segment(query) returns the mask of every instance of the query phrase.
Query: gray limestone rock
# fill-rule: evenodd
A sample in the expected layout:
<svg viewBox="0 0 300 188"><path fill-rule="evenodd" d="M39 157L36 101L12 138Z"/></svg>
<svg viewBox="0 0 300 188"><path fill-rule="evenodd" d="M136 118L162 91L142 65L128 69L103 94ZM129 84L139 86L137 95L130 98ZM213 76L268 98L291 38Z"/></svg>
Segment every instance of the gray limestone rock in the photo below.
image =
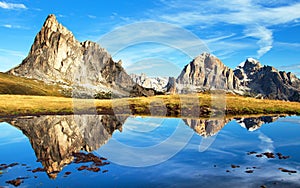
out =
<svg viewBox="0 0 300 188"><path fill-rule="evenodd" d="M81 98L92 97L98 92L110 92L114 93L114 96L128 96L131 94L135 84L131 78L122 67L122 62L114 62L110 54L96 43L89 41L81 42L77 41L72 33L65 27L59 23L54 15L49 15L46 20L42 28L38 33L27 57L22 62L20 65L8 71L8 73L13 75L41 80L47 83L53 84L57 84L64 87L73 89L73 97L79 97Z"/></svg>
<svg viewBox="0 0 300 188"><path fill-rule="evenodd" d="M300 81L295 75L291 73L287 73L283 71L279 71L271 66L263 66L256 60L252 58L248 58L244 63L237 67L234 71L235 75L239 78L241 85L253 95L256 96L260 96L264 98L284 100L293 101L300 101Z"/></svg>
<svg viewBox="0 0 300 188"><path fill-rule="evenodd" d="M194 91L219 90L239 90L239 82L238 78L234 75L233 70L225 66L219 59L212 55L207 53L203 53L190 62L189 64L185 66L178 78L177 77L178 90L184 92Z"/></svg>

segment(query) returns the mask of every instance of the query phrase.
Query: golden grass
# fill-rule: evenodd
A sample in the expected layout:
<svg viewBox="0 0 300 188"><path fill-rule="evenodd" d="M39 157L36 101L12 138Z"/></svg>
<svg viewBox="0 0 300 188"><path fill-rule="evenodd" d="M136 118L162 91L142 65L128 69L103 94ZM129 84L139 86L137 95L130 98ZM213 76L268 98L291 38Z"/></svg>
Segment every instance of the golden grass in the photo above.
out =
<svg viewBox="0 0 300 188"><path fill-rule="evenodd" d="M241 113L244 114L277 114L281 113L294 114L300 115L300 103L298 102L290 102L278 100L256 99L248 97L237 96L231 95L227 95L226 97L226 101L227 111L231 111L236 113L237 114Z"/></svg>
<svg viewBox="0 0 300 188"><path fill-rule="evenodd" d="M76 99L61 97L45 96L10 95L0 95L0 116L23 115L28 115L51 114L72 114L75 112L79 112L92 113L96 109L95 105L94 100L88 99ZM110 101L104 101L99 100L104 108L106 105L109 109Z"/></svg>
<svg viewBox="0 0 300 188"><path fill-rule="evenodd" d="M124 98L120 99L106 100L80 99L75 99L62 97L18 95L0 95L0 116L27 115L54 114L92 113L108 114L147 115L163 116L204 117L210 116L211 114L226 113L226 115L276 114L300 114L300 102L288 102L276 100L265 100L228 94L226 95L222 95L203 93L202 94L186 95L165 95L150 97Z"/></svg>
<svg viewBox="0 0 300 188"><path fill-rule="evenodd" d="M0 71L0 94L7 94L26 95L30 95L51 96L62 96L61 92L62 88L52 85L48 85L41 81L19 77L2 73Z"/></svg>

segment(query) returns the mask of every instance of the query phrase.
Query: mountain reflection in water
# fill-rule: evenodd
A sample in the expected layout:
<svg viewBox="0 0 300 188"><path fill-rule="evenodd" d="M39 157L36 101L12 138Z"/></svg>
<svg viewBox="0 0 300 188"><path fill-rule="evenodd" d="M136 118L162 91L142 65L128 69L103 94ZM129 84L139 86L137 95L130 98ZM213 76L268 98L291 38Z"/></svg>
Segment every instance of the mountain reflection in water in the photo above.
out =
<svg viewBox="0 0 300 188"><path fill-rule="evenodd" d="M58 172L61 171L64 166L72 162L74 158L72 155L73 152L78 152L82 150L89 152L97 149L107 142L111 137L113 132L117 129L122 132L122 126L127 117L104 115L67 115L65 116L51 116L29 117L23 117L15 118L7 122L20 129L29 139L38 160L41 162L50 178L55 178Z"/></svg>
<svg viewBox="0 0 300 188"><path fill-rule="evenodd" d="M220 119L183 119L184 122L198 134L201 136L206 137L212 136L216 134L228 123L233 119L241 126L245 128L250 131L253 131L260 128L263 124L270 123L275 121L280 117L278 116L259 116L261 117L256 117L238 118L226 119L228 118Z"/></svg>
<svg viewBox="0 0 300 188"><path fill-rule="evenodd" d="M74 158L72 154L83 150L88 152L99 149L103 145L107 143L116 129L122 132L122 127L128 117L126 116L100 115L66 115L50 116L38 116L18 117L4 121L18 128L29 138L31 145L35 152L37 159L41 162L50 178L56 178L57 174L62 170L64 166L73 162ZM232 119L182 119L186 125L193 129L199 136L208 137L216 134ZM241 126L246 128L250 131L256 130L263 124L272 122L277 120L278 116L261 116L263 117L247 118L237 118L235 119Z"/></svg>

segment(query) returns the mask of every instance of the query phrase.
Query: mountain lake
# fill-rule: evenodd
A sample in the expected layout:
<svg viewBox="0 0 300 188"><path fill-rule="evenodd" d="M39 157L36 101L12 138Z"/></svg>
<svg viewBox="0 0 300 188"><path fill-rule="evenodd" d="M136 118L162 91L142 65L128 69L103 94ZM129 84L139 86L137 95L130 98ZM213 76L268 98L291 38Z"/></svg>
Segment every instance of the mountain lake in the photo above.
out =
<svg viewBox="0 0 300 188"><path fill-rule="evenodd" d="M58 116L31 116L0 119L0 187L152 187L300 187L300 117L294 116L280 117L265 116L252 118L192 119L128 116L94 115L62 115Z"/></svg>

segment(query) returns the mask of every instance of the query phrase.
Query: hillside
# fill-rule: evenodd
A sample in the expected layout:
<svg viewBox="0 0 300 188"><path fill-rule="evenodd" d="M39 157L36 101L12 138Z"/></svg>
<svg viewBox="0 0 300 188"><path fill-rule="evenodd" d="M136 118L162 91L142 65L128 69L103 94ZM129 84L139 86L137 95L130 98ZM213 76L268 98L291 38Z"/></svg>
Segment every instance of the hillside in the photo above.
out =
<svg viewBox="0 0 300 188"><path fill-rule="evenodd" d="M65 90L65 95L61 94L63 93L63 89L57 86L52 85L48 85L41 81L25 78L15 76L6 74L0 72L0 94L16 94L29 95L50 96L66 96L67 92Z"/></svg>
<svg viewBox="0 0 300 188"><path fill-rule="evenodd" d="M156 92L152 90L150 91L134 83L130 76L126 72L122 66L122 61L114 62L110 54L97 43L90 41L79 42L74 36L73 33L57 21L55 15L49 15L43 25L41 29L36 36L27 57L23 60L21 64L7 72L9 74L22 77L32 78L56 85L71 89L73 97L84 98L92 98L98 93L112 93L116 96L122 97L127 96L151 96Z"/></svg>

